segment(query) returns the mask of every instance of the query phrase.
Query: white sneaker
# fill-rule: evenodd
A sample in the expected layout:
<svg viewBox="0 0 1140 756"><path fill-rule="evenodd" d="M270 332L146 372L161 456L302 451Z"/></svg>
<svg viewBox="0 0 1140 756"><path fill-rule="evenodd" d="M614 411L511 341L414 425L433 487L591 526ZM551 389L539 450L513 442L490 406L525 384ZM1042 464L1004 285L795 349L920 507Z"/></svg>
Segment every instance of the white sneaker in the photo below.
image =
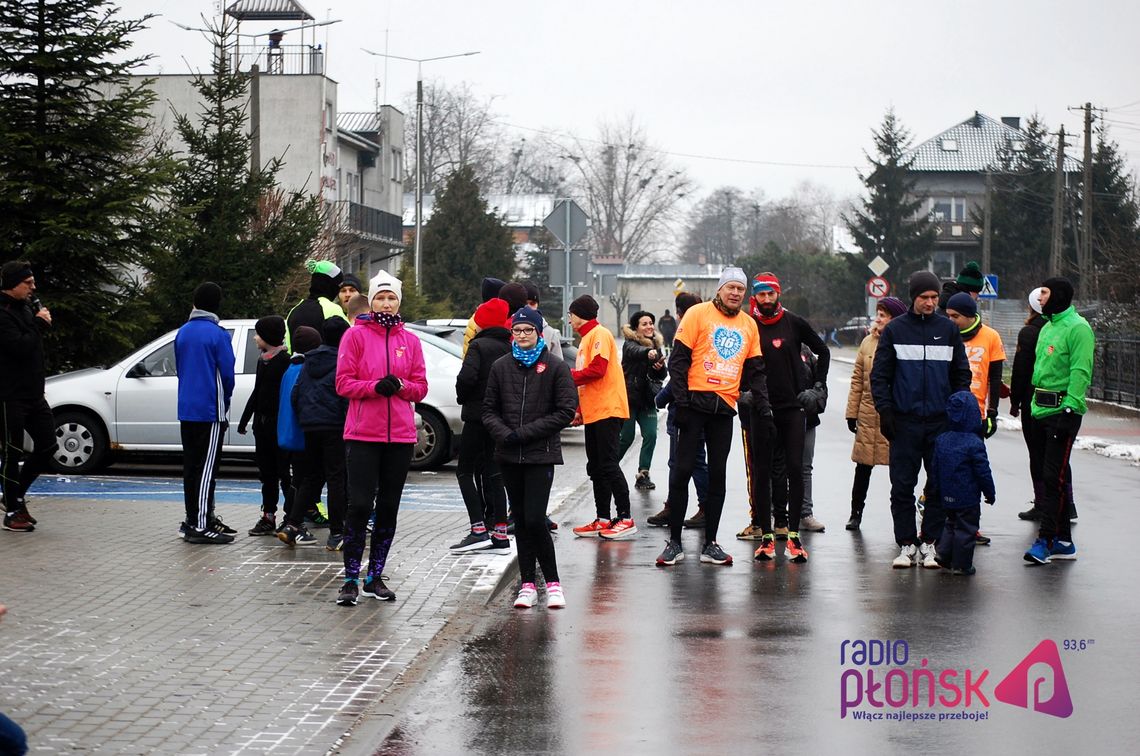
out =
<svg viewBox="0 0 1140 756"><path fill-rule="evenodd" d="M534 583L523 583L513 606L516 608L529 608L533 607L537 599L537 591Z"/></svg>
<svg viewBox="0 0 1140 756"><path fill-rule="evenodd" d="M896 569L905 569L913 567L916 561L917 549L912 543L901 547L899 556L894 559L891 566Z"/></svg>
<svg viewBox="0 0 1140 756"><path fill-rule="evenodd" d="M919 547L919 555L922 566L929 569L939 569L940 567L936 560L936 549L934 544L924 544Z"/></svg>
<svg viewBox="0 0 1140 756"><path fill-rule="evenodd" d="M556 609L565 608L566 602L560 583L556 582L548 582L546 587L547 595L547 608L552 609Z"/></svg>

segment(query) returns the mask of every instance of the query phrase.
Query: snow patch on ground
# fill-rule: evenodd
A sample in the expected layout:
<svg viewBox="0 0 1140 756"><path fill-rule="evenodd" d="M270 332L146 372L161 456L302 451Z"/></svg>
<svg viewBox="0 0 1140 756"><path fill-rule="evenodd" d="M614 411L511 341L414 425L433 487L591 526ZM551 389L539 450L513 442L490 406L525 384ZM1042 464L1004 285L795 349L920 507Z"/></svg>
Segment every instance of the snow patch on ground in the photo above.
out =
<svg viewBox="0 0 1140 756"><path fill-rule="evenodd" d="M1140 466L1140 445L1134 444L1123 444L1097 437L1078 435L1074 447L1078 449L1088 450L1105 457L1129 461L1135 466ZM999 416L998 423L1000 429L1020 431L1022 426L1020 419L1007 416Z"/></svg>

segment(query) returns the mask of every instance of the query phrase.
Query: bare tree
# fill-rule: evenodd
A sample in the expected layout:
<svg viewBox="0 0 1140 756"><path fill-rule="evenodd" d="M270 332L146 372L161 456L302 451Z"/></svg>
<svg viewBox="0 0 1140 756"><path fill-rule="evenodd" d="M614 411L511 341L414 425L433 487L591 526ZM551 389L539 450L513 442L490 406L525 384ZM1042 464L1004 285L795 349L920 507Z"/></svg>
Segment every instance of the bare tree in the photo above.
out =
<svg viewBox="0 0 1140 756"><path fill-rule="evenodd" d="M636 263L650 261L662 253L670 236L670 221L680 201L691 191L692 183L683 170L668 163L665 154L649 145L645 132L631 116L619 123L609 122L600 125L597 141L576 140L566 156L577 168L579 190L586 199L591 220L592 247L596 256Z"/></svg>
<svg viewBox="0 0 1140 756"><path fill-rule="evenodd" d="M472 166L480 183L489 182L498 171L500 145L504 140L503 130L494 122L493 98L480 99L468 83L449 86L434 80L424 83L424 121L422 135L423 188L425 193L432 193L441 188L452 173L462 167ZM417 126L414 93L407 95L405 107L413 116L405 120L405 143L409 157L406 164L405 186L414 186L416 164L422 157L415 152Z"/></svg>
<svg viewBox="0 0 1140 756"><path fill-rule="evenodd" d="M682 256L684 261L700 264L727 265L733 263L738 255L747 250L749 226L756 226L749 217L758 205L749 201L738 187L722 187L714 191L694 208L685 237Z"/></svg>

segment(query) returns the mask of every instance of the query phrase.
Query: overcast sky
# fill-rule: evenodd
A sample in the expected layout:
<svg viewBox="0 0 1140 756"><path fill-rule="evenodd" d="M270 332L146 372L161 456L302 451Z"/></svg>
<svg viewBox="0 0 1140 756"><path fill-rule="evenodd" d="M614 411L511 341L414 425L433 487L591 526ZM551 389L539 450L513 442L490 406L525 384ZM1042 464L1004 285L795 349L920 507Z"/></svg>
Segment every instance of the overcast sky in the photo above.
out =
<svg viewBox="0 0 1140 756"><path fill-rule="evenodd" d="M770 197L781 197L806 178L845 196L860 191L854 168L864 166L863 150L870 150L870 133L891 105L918 143L980 111L992 117L1040 113L1052 130L1080 131L1083 116L1067 109L1088 102L1108 110L1112 135L1130 156L1140 155L1140 83L1136 35L1140 25L1140 4L1123 0L1084 3L1016 0L955 2L706 0L702 2L662 0L578 0L571 2L438 0L327 0L302 3L318 19L343 19L328 28L329 75L338 81L341 111L372 109L375 81L385 81L384 62L361 51L386 49L393 54L421 58L478 50L478 56L424 64L424 79L469 83L478 95L495 98L494 108L503 122L517 127L590 136L599 120L634 114L646 128L650 141L688 169L703 194L723 185L762 190ZM161 13L136 40L136 52L156 55L148 70L175 73L208 69L210 49L200 35L175 28L167 19L195 25L218 10L218 0L119 0L126 16ZM384 100L399 105L415 86L416 64L390 61ZM273 25L246 23L242 32L268 31ZM294 32L285 44L301 42Z"/></svg>

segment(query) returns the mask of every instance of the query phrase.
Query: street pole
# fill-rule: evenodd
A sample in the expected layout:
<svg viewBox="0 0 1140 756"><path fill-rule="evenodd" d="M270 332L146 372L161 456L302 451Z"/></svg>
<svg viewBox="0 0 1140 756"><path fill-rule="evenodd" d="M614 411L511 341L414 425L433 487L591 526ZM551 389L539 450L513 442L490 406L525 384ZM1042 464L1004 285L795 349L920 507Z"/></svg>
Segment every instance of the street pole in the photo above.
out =
<svg viewBox="0 0 1140 756"><path fill-rule="evenodd" d="M1093 227L1093 218L1092 195L1093 191L1092 172L1092 112L1091 103L1086 102L1084 108L1085 112L1084 129L1084 146L1082 228L1078 258L1079 276L1077 291L1078 300L1086 299L1090 291L1091 252Z"/></svg>
<svg viewBox="0 0 1140 756"><path fill-rule="evenodd" d="M992 274L991 265L992 211L992 172L986 171L984 203L983 207L984 217L982 255L982 269L984 274Z"/></svg>
<svg viewBox="0 0 1140 756"><path fill-rule="evenodd" d="M422 62L418 62L416 116L417 120L416 139L415 211L414 267L415 273L415 284L418 292L421 286L422 214L423 192L422 145L423 117Z"/></svg>
<svg viewBox="0 0 1140 756"><path fill-rule="evenodd" d="M1056 166L1051 247L1049 266L1050 276L1053 277L1062 275L1062 254L1063 196L1063 180L1065 137L1064 127L1061 125L1059 132Z"/></svg>
<svg viewBox="0 0 1140 756"><path fill-rule="evenodd" d="M573 298L572 294L573 290L572 285L571 260L571 246L568 242L564 244L565 266L565 301L563 309L567 309ZM561 201L567 203L565 226L565 234L564 238L568 241L571 237L571 216L569 204L570 198L566 198ZM573 333L568 316L563 315L564 320L563 325L564 336L572 339Z"/></svg>

